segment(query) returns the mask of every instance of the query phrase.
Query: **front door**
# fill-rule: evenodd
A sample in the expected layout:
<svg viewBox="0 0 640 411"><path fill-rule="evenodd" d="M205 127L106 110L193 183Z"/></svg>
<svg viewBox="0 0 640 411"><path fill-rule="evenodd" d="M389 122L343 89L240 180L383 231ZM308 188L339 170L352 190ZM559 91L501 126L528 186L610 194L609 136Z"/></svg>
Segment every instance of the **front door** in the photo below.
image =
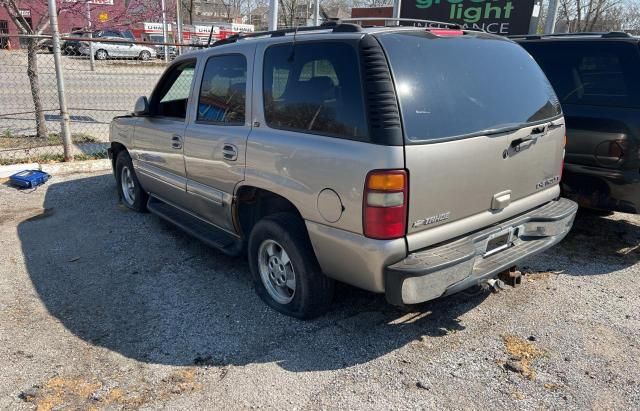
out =
<svg viewBox="0 0 640 411"><path fill-rule="evenodd" d="M133 157L136 162L136 170L141 183L145 190L162 199L175 205L182 206L186 205L186 175L183 155L184 137L189 101L191 96L196 60L194 59L175 64L164 74L153 93L149 105L150 114L140 118L139 122L135 129Z"/></svg>
<svg viewBox="0 0 640 411"><path fill-rule="evenodd" d="M201 80L196 84L195 103L192 108L193 112L185 136L185 160L187 175L187 190L193 210L202 217L223 229L233 231L231 206L235 185L244 178L246 141L251 130L249 107L251 99L251 83L247 74L252 72L254 49L254 45L248 44L231 54L218 54L208 57L203 63Z"/></svg>

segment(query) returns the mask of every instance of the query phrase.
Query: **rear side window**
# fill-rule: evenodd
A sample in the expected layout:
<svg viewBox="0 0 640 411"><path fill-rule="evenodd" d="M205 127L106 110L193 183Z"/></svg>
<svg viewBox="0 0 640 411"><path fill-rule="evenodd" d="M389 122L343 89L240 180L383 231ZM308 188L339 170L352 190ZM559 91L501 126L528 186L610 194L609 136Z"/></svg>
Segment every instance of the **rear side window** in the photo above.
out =
<svg viewBox="0 0 640 411"><path fill-rule="evenodd" d="M597 42L564 42L542 43L534 42L522 44L536 59L547 75L563 104L632 107L640 107L640 88L638 84L638 74L640 67L640 59L636 45L629 43Z"/></svg>
<svg viewBox="0 0 640 411"><path fill-rule="evenodd" d="M207 62L203 76L198 103L197 121L228 125L242 125L245 121L247 61L244 55L237 55L212 56Z"/></svg>
<svg viewBox="0 0 640 411"><path fill-rule="evenodd" d="M269 127L315 134L358 139L366 137L366 124L358 60L355 49L348 44L336 42L321 43L317 42L278 45L269 47L264 55L263 91L265 118Z"/></svg>
<svg viewBox="0 0 640 411"><path fill-rule="evenodd" d="M411 140L423 140L446 139L480 134L506 128L518 127L558 117L561 113L559 101L541 69L526 51L511 41L478 35L468 35L452 37L439 37L427 32L417 32L381 34L379 38L389 60L398 96L406 136Z"/></svg>

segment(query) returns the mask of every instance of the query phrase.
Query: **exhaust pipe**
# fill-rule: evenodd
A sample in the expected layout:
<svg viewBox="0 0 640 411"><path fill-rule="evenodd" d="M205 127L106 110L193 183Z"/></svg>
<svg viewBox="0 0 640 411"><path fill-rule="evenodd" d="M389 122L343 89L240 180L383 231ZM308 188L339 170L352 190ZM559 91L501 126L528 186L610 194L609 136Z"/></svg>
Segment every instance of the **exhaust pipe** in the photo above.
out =
<svg viewBox="0 0 640 411"><path fill-rule="evenodd" d="M486 289L490 290L495 293L505 289L505 285L503 281L499 279L495 278L496 279L488 279L482 282L481 285L484 289Z"/></svg>

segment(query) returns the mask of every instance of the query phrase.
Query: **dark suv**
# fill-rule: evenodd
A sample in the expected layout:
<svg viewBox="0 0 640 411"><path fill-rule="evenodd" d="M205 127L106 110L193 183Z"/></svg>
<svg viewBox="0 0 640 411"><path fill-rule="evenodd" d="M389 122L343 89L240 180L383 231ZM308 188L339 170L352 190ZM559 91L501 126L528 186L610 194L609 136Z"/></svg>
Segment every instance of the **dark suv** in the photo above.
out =
<svg viewBox="0 0 640 411"><path fill-rule="evenodd" d="M567 132L566 156L562 184L564 195L577 201L580 205L596 209L634 213L640 213L640 39L624 33L613 32L601 34L593 33L544 36L528 36L516 39L538 62L552 84L561 102L566 120Z"/></svg>

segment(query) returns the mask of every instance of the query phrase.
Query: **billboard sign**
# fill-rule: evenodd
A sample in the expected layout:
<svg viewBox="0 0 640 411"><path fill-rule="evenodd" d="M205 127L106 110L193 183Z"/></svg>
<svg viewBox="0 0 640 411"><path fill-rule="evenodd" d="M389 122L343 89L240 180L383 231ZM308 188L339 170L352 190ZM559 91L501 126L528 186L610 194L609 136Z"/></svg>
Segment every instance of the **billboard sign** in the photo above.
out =
<svg viewBox="0 0 640 411"><path fill-rule="evenodd" d="M466 28L477 28L495 34L505 35L528 34L530 22L535 0L403 0L401 6L401 17L405 18L431 20L457 23L462 25Z"/></svg>

